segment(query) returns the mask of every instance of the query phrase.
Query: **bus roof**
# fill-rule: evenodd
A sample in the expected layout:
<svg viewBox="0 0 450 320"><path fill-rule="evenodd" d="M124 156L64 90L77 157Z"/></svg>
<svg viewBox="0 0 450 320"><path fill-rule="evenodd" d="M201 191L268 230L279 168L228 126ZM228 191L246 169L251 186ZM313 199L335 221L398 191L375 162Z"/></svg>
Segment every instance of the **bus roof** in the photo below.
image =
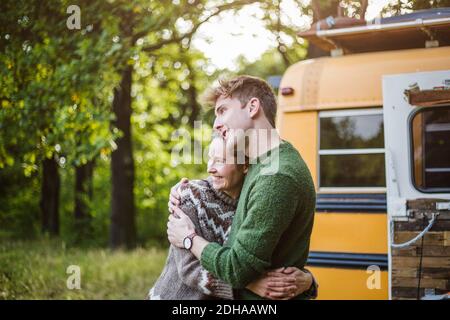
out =
<svg viewBox="0 0 450 320"><path fill-rule="evenodd" d="M411 13L387 18L376 19L370 22L365 25L361 25L363 20L351 19L346 19L353 22L354 26L341 28L337 24L330 29L324 30L320 29L321 24L317 24L309 30L299 33L299 36L309 41L327 52L336 49L340 49L347 54L367 52L421 48L431 45L435 47L440 46L446 46L450 45L450 8L438 8L434 9L416 11ZM336 21L332 20L335 24L340 18L338 17Z"/></svg>
<svg viewBox="0 0 450 320"><path fill-rule="evenodd" d="M442 70L449 70L450 79L450 46L444 47L421 49L412 49L365 53L336 57L325 57L300 61L287 69L280 83L279 98L280 110L284 112L293 112L307 110L318 110L352 108L382 106L382 75ZM293 88L293 93L286 95L281 94L285 88Z"/></svg>

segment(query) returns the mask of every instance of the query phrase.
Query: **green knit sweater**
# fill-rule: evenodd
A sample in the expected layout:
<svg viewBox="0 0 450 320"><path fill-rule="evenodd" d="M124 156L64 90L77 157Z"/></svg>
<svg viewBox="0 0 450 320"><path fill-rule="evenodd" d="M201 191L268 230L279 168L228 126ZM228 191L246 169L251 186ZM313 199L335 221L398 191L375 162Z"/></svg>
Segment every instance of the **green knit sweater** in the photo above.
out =
<svg viewBox="0 0 450 320"><path fill-rule="evenodd" d="M259 157L257 163L251 165L243 186L228 241L222 246L217 243L211 243L206 246L201 255L201 263L203 267L220 279L232 285L235 289L235 299L262 299L245 288L251 282L270 269L286 266L304 267L309 251L310 237L313 225L315 205L315 188L309 170L298 152L290 143L283 141L280 146Z"/></svg>

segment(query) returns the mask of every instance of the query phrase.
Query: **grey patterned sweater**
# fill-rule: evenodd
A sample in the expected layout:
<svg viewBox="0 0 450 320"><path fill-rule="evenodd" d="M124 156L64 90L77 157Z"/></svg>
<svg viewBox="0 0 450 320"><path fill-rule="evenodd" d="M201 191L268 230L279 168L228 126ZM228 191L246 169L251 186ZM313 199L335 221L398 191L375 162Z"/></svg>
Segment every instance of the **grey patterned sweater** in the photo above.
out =
<svg viewBox="0 0 450 320"><path fill-rule="evenodd" d="M233 299L232 287L223 281L216 278L209 272L201 266L200 262L189 250L181 249L171 245L169 251L165 266L160 276L149 293L148 299L155 300L170 300L174 299L179 300L226 299ZM212 186L210 179L204 180L193 180L187 185L181 188L181 202L180 207L190 218L196 227L196 233L208 241L223 244L228 236L238 202L222 192L215 190Z"/></svg>

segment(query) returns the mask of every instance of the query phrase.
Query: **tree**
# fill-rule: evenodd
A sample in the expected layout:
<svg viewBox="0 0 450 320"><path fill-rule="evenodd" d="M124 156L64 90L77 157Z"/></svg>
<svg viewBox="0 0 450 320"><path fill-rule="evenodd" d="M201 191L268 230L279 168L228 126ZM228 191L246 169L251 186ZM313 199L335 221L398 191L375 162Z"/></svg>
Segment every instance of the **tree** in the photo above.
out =
<svg viewBox="0 0 450 320"><path fill-rule="evenodd" d="M66 25L68 1L41 2L37 1L4 1L1 5L1 20L7 34L2 38L1 47L0 72L4 84L1 88L0 97L2 104L0 115L2 130L0 137L0 167L17 163L22 163L25 175L30 176L41 170L42 174L41 201L42 230L51 234L57 234L59 229L59 167L65 165L68 158L73 165L85 164L102 150L106 151L113 136L105 126L109 124L110 119L105 107L107 100L103 90L109 86L107 81L98 82L98 77L103 78L110 68L108 64L109 56L103 32L94 32L91 37L85 36L95 28L92 24L80 31L69 31ZM86 10L83 14L87 17L94 14L94 10ZM43 15L47 19L40 19Z"/></svg>
<svg viewBox="0 0 450 320"><path fill-rule="evenodd" d="M428 9L444 7L450 7L450 1L448 0L406 0L402 1L399 1L387 3L389 4L383 8L382 12L382 16L389 16L402 14L407 13L414 11Z"/></svg>

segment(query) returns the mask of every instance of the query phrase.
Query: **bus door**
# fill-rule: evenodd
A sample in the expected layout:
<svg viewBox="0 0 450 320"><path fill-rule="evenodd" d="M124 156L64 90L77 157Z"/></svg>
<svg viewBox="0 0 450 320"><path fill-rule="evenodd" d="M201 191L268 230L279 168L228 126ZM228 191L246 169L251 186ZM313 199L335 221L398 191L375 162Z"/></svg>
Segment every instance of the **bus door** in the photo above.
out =
<svg viewBox="0 0 450 320"><path fill-rule="evenodd" d="M384 127L387 199L389 247L388 257L389 269L390 299L436 299L448 297L450 268L450 70L414 73L383 76Z"/></svg>

